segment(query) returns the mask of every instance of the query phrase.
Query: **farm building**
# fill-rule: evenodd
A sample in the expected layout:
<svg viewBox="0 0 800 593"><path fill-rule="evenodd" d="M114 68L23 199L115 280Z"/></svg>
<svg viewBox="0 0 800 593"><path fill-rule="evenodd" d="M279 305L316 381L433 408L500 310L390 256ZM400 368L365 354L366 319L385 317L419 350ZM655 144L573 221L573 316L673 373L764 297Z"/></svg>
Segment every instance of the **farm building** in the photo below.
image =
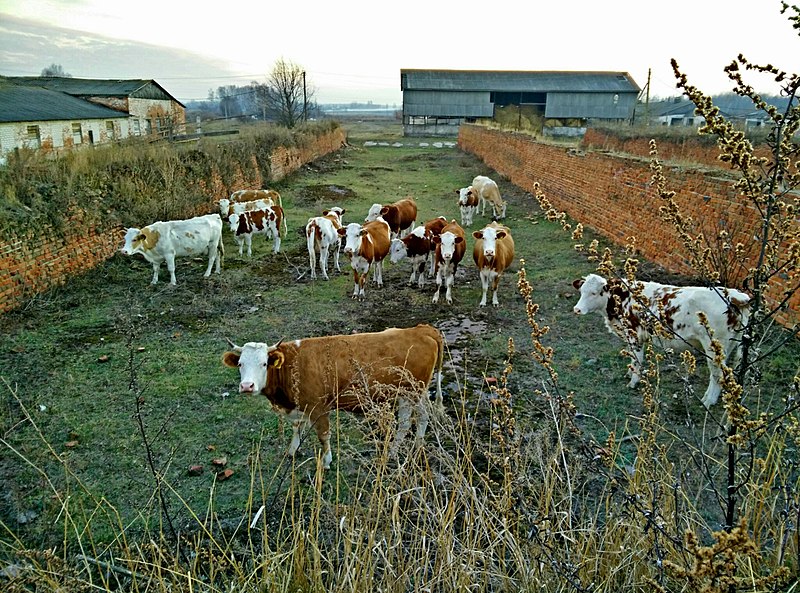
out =
<svg viewBox="0 0 800 593"><path fill-rule="evenodd" d="M35 86L21 86L0 78L0 163L4 162L7 154L15 149L24 148L38 150L57 151L78 146L107 142L130 135L128 116L126 113L93 103L62 93Z"/></svg>
<svg viewBox="0 0 800 593"><path fill-rule="evenodd" d="M404 136L442 136L457 135L460 123L496 118L498 110L517 111L521 120L523 109L528 119L536 118L544 135L580 135L589 120L629 121L633 114L640 88L627 72L512 71L476 71L401 69L401 89L403 93L403 114Z"/></svg>
<svg viewBox="0 0 800 593"><path fill-rule="evenodd" d="M185 106L171 95L157 81L140 79L122 80L88 79L68 77L9 77L5 79L16 84L31 87L38 87L68 95L94 104L103 106L126 114L130 121L130 135L150 135L154 134L165 137L185 133Z"/></svg>

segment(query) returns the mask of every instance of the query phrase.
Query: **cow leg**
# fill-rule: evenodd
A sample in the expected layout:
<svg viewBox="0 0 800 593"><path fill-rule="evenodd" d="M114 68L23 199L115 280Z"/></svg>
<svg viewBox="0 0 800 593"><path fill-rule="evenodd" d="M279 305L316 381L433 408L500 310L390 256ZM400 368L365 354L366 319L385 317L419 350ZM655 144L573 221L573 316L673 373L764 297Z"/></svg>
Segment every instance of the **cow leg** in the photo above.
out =
<svg viewBox="0 0 800 593"><path fill-rule="evenodd" d="M304 426L306 422L305 418L300 418L292 421L293 436L287 453L291 456L294 456L299 448L300 444L300 429Z"/></svg>
<svg viewBox="0 0 800 593"><path fill-rule="evenodd" d="M412 261L412 269L410 277L408 283L408 285L413 285L416 279L417 272L417 268L414 261Z"/></svg>
<svg viewBox="0 0 800 593"><path fill-rule="evenodd" d="M491 282L492 294L492 302L493 306L498 307L499 305L499 301L497 296L497 292L499 284L500 278L500 274L496 272L490 272L492 278Z"/></svg>
<svg viewBox="0 0 800 593"><path fill-rule="evenodd" d="M382 274L383 260L373 263L373 280L379 287L383 286Z"/></svg>
<svg viewBox="0 0 800 593"><path fill-rule="evenodd" d="M365 297L365 285L367 284L368 274L368 270L360 275L358 283L358 299L362 301Z"/></svg>
<svg viewBox="0 0 800 593"><path fill-rule="evenodd" d="M480 276L482 288L482 298L479 304L480 307L485 307L487 300L487 294L489 286L489 271L485 268L480 270Z"/></svg>
<svg viewBox="0 0 800 593"><path fill-rule="evenodd" d="M159 271L161 263L162 262L152 262L153 272L153 276L151 282L152 286L153 285L157 284L159 275Z"/></svg>
<svg viewBox="0 0 800 593"><path fill-rule="evenodd" d="M334 266L337 272L341 272L339 263L340 241L337 240L332 246L334 250L333 255Z"/></svg>
<svg viewBox="0 0 800 593"><path fill-rule="evenodd" d="M329 254L329 250L327 246L321 245L320 248L320 265L322 276L325 280L329 279L327 272L327 267Z"/></svg>
<svg viewBox="0 0 800 593"><path fill-rule="evenodd" d="M308 247L310 270L310 279L316 279L316 251L313 243L309 241ZM320 252L320 260L321 258L321 250Z"/></svg>
<svg viewBox="0 0 800 593"><path fill-rule="evenodd" d="M423 445L424 437L426 433L429 420L428 407L428 395L426 391L420 398L415 407L416 409L416 432L415 443L419 446Z"/></svg>
<svg viewBox="0 0 800 593"><path fill-rule="evenodd" d="M633 388L637 386L640 380L640 376L644 361L644 345L632 344L628 346L631 352L631 362L629 366L630 380L628 386L629 388Z"/></svg>
<svg viewBox="0 0 800 593"><path fill-rule="evenodd" d="M165 255L165 259L170 275L170 281L171 285L176 285L175 266L175 253L170 253Z"/></svg>
<svg viewBox="0 0 800 593"><path fill-rule="evenodd" d="M418 280L417 284L420 289L424 288L427 263L426 258L419 256L419 261L416 268L418 275Z"/></svg>
<svg viewBox="0 0 800 593"><path fill-rule="evenodd" d="M711 339L703 340L703 348L706 356L709 373L709 382L706 391L702 400L703 404L707 409L717 403L722 390L720 382L722 375L721 367L714 361L715 355L711 345Z"/></svg>
<svg viewBox="0 0 800 593"><path fill-rule="evenodd" d="M354 286L354 290L352 295L352 299L359 299L359 292L361 285L361 280L359 272L355 269L353 270Z"/></svg>
<svg viewBox="0 0 800 593"><path fill-rule="evenodd" d="M397 416L398 420L397 429L394 441L390 448L390 455L395 458L398 454L399 448L409 430L411 425L412 407L406 397L398 397L398 407Z"/></svg>
<svg viewBox="0 0 800 593"><path fill-rule="evenodd" d="M442 266L439 266L436 275L436 280L437 288L432 300L433 305L434 304L438 303L440 291L442 283Z"/></svg>
<svg viewBox="0 0 800 593"><path fill-rule="evenodd" d="M245 240L244 237L241 237L237 236L236 239L239 249L239 256L241 257L243 254L243 248Z"/></svg>
<svg viewBox="0 0 800 593"><path fill-rule="evenodd" d="M217 248L216 241L208 246L209 256L208 263L206 272L204 273L204 277L209 277L213 268L215 260L217 259ZM219 270L216 271L219 272Z"/></svg>
<svg viewBox="0 0 800 593"><path fill-rule="evenodd" d="M328 413L324 413L313 420L314 427L323 449L322 453L323 469L329 469L332 459L332 454L330 444L330 423Z"/></svg>
<svg viewBox="0 0 800 593"><path fill-rule="evenodd" d="M452 305L452 287L454 283L455 273L455 268L451 271L448 265L446 276L445 275L446 293L445 297L448 305Z"/></svg>
<svg viewBox="0 0 800 593"><path fill-rule="evenodd" d="M281 241L280 235L277 231L273 233L273 253L277 253L280 251Z"/></svg>

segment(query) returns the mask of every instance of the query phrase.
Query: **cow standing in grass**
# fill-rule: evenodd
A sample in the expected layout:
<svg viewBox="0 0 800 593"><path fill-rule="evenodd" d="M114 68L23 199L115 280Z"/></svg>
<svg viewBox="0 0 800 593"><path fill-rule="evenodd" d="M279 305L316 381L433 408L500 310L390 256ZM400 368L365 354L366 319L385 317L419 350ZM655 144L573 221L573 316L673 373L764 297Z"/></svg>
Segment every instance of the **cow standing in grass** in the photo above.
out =
<svg viewBox="0 0 800 593"><path fill-rule="evenodd" d="M482 298L478 306L483 307L487 305L487 293L490 286L492 293L492 305L496 307L500 305L497 294L500 279L504 272L513 261L515 254L515 248L514 241L509 227L493 222L482 229L473 233L475 241L473 249L473 258L479 271L482 287Z"/></svg>
<svg viewBox="0 0 800 593"><path fill-rule="evenodd" d="M408 283L412 285L417 282L419 288L424 288L426 269L429 276L433 276L434 260L432 256L436 245L433 241L434 237L439 235L442 229L447 223L446 217L438 217L418 226L411 232L401 239L393 239L390 248L390 262L396 263L407 257L412 261L412 272Z"/></svg>
<svg viewBox="0 0 800 593"><path fill-rule="evenodd" d="M389 254L390 240L390 229L388 223L381 218L363 225L356 223L350 223L346 227L338 229L338 234L345 240L344 251L349 258L353 270L354 284L353 299L363 300L365 296L365 288L370 268L373 268L373 279L379 287L383 287L382 272L383 260Z"/></svg>
<svg viewBox="0 0 800 593"><path fill-rule="evenodd" d="M452 289L458 266L464 256L466 249L466 242L464 230L455 220L451 220L447 225L443 227L439 235L433 238L435 245L435 272L437 288L432 300L434 304L439 300L441 285L445 284L446 291L445 298L448 305L452 304Z"/></svg>
<svg viewBox="0 0 800 593"><path fill-rule="evenodd" d="M327 269L329 254L332 250L334 265L337 272L341 272L339 264L339 257L341 238L337 231L342 227L342 216L346 210L340 207L334 207L328 210L323 211L322 216L309 218L305 228L307 247L308 252L312 279L316 279L316 254L319 253L319 262L323 279L328 280Z"/></svg>
<svg viewBox="0 0 800 593"><path fill-rule="evenodd" d="M410 196L387 205L383 205L376 203L371 206L365 219L365 222L371 222L381 218L386 221L390 228L392 238L402 238L411 230L416 220L417 214L417 205L415 200Z"/></svg>

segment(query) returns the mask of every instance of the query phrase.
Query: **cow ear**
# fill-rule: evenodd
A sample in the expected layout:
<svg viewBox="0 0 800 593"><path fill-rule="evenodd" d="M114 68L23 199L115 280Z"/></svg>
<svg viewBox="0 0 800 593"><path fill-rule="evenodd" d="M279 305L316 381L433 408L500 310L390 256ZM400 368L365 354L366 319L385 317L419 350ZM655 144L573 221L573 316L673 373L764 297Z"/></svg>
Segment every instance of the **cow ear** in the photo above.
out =
<svg viewBox="0 0 800 593"><path fill-rule="evenodd" d="M340 228L336 230L338 234L343 237L346 236L346 229L344 228Z"/></svg>
<svg viewBox="0 0 800 593"><path fill-rule="evenodd" d="M464 240L463 237L459 236L456 236L453 242L457 244L460 243Z"/></svg>
<svg viewBox="0 0 800 593"><path fill-rule="evenodd" d="M146 235L143 233L139 233L134 240L137 241L142 241L146 240Z"/></svg>
<svg viewBox="0 0 800 593"><path fill-rule="evenodd" d="M501 239L505 237L506 236L506 232L504 231L500 231L496 234L496 238L499 239Z"/></svg>
<svg viewBox="0 0 800 593"><path fill-rule="evenodd" d="M388 214L389 210L388 206L385 206L381 208L380 213L382 215Z"/></svg>
<svg viewBox="0 0 800 593"><path fill-rule="evenodd" d="M482 231L474 231L472 234L475 239L482 239Z"/></svg>
<svg viewBox="0 0 800 593"><path fill-rule="evenodd" d="M585 281L582 277L573 281L572 284L575 289L578 290L582 287Z"/></svg>
<svg viewBox="0 0 800 593"><path fill-rule="evenodd" d="M438 235L434 235L431 239L432 242L437 244L441 243L441 237Z"/></svg>
<svg viewBox="0 0 800 593"><path fill-rule="evenodd" d="M327 210L323 210L322 215L322 216L326 216L332 211L325 209Z"/></svg>
<svg viewBox="0 0 800 593"><path fill-rule="evenodd" d="M231 351L226 351L222 357L222 361L225 366L230 367L238 367L240 357L238 353Z"/></svg>
<svg viewBox="0 0 800 593"><path fill-rule="evenodd" d="M285 355L280 351L277 350L269 353L269 365L277 369L281 368L285 360Z"/></svg>

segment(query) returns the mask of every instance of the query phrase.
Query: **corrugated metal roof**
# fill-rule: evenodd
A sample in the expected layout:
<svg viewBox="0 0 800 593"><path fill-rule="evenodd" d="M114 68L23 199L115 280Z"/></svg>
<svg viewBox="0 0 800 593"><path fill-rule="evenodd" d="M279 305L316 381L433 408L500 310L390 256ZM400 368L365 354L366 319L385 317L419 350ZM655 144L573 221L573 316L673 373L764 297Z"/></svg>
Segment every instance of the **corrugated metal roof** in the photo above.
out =
<svg viewBox="0 0 800 593"><path fill-rule="evenodd" d="M445 90L456 91L473 90L509 92L634 92L638 94L641 89L627 72L581 72L559 71L489 71L467 70L435 70L401 69L401 90Z"/></svg>
<svg viewBox="0 0 800 593"><path fill-rule="evenodd" d="M0 80L0 123L92 119L128 118L128 114L108 108L62 93L35 86L23 86Z"/></svg>
<svg viewBox="0 0 800 593"><path fill-rule="evenodd" d="M114 97L148 96L154 93L163 94L165 98L183 105L154 80L136 79L88 79L69 77L6 77L12 82L29 86L36 86L77 96Z"/></svg>

